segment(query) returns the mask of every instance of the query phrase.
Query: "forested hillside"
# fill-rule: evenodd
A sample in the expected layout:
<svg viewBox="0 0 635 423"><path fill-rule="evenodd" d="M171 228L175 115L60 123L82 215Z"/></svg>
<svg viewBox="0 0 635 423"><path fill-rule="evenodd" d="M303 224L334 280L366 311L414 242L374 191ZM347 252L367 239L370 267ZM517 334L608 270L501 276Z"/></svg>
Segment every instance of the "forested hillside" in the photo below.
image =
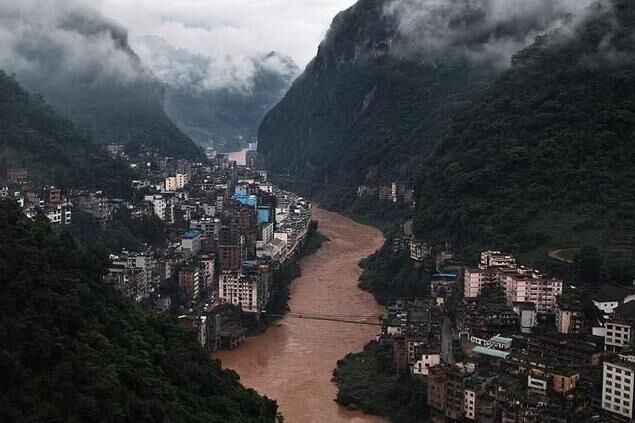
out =
<svg viewBox="0 0 635 423"><path fill-rule="evenodd" d="M41 97L32 96L20 87L13 78L0 71L0 175L4 176L9 167L27 167L34 182L53 183L63 187L82 187L99 188L109 193L121 195L130 189L130 171L126 166L111 159L106 152L92 143L90 137L75 126L72 122L49 106Z"/></svg>
<svg viewBox="0 0 635 423"><path fill-rule="evenodd" d="M541 38L514 57L512 66L487 92L457 115L437 151L422 167L419 182L420 198L415 230L424 238L438 242L449 240L460 250L471 253L486 247L502 248L525 253L533 258L544 257L549 249L574 249L589 244L600 247L608 259L616 262L615 272L622 262L632 260L635 237L635 44L635 3L627 0L616 0L597 6L591 15L568 31L556 31ZM625 281L632 275L620 275Z"/></svg>
<svg viewBox="0 0 635 423"><path fill-rule="evenodd" d="M45 218L32 221L23 216L17 205L3 199L0 203L0 422L92 422L96 421L129 422L206 422L275 422L276 404L241 386L235 373L224 370L203 351L193 336L183 331L171 317L145 312L100 281L104 262L77 249L69 236L56 234Z"/></svg>

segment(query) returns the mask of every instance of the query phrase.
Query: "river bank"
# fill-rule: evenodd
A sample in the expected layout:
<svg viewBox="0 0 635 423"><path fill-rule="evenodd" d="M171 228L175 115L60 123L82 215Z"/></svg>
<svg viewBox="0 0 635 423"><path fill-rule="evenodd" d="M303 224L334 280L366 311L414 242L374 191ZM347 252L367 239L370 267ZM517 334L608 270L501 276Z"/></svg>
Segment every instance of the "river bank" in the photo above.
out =
<svg viewBox="0 0 635 423"><path fill-rule="evenodd" d="M286 316L260 336L250 338L241 346L231 351L221 351L215 354L222 361L223 366L235 370L241 377L242 383L277 401L286 422L329 422L382 422L382 419L347 410L334 402L338 390L331 380L333 370L338 360L350 352L361 351L365 344L379 332L379 326L313 320ZM357 285L361 270L358 266L359 260L375 252L385 242L380 230L357 223L338 214L314 207L314 217L319 223L319 231L329 239L316 253L301 260L302 275L292 283L289 307L293 314L315 314L346 317L367 316L369 322L381 315L383 311L370 294L360 290Z"/></svg>

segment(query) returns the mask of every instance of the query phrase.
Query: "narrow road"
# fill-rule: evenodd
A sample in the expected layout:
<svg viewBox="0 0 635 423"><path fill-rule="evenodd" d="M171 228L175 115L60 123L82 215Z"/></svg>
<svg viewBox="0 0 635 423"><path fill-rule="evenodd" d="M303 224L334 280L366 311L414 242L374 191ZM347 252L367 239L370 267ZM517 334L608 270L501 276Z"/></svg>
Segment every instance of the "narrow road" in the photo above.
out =
<svg viewBox="0 0 635 423"><path fill-rule="evenodd" d="M441 351L442 359L444 363L449 364L455 364L455 361L453 353L453 332L452 323L449 317L445 317L443 323L442 328Z"/></svg>

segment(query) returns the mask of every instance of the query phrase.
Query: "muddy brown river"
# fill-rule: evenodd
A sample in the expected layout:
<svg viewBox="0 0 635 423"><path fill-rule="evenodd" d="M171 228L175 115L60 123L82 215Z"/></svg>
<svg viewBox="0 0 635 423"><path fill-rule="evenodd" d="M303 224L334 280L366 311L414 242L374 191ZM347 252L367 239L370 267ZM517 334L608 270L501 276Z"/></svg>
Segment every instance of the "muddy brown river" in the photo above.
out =
<svg viewBox="0 0 635 423"><path fill-rule="evenodd" d="M347 410L335 403L336 387L331 381L332 371L338 360L350 352L360 351L366 343L378 333L378 327L348 323L300 319L296 317L286 317L262 335L250 338L235 350L217 352L216 357L220 358L224 366L235 370L240 376L243 384L277 401L286 423L382 422L382 419ZM378 250L384 241L380 230L359 224L338 214L314 208L314 218L319 221L319 231L330 239L319 251L301 261L302 275L292 283L290 304L291 312L339 316L380 316L383 311L370 294L362 291L357 287L360 270L357 265L358 261Z"/></svg>

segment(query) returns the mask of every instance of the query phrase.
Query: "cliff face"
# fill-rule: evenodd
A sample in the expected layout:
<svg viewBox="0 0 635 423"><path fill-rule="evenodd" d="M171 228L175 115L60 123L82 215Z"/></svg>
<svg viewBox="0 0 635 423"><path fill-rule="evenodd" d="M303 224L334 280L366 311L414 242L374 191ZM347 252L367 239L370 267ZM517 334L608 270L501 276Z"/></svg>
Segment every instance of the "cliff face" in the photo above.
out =
<svg viewBox="0 0 635 423"><path fill-rule="evenodd" d="M417 57L403 55L396 46L401 43L396 19L385 12L386 1L363 0L336 17L316 56L280 102L264 119L259 130L259 149L265 156L272 172L287 175L304 184L303 188L312 193L319 192L322 197L347 195L360 183L372 184L397 179L407 179L413 164L419 155L427 153L434 145L448 123L451 115L468 100L473 98L497 73L491 66L473 65L464 60L427 61Z"/></svg>

